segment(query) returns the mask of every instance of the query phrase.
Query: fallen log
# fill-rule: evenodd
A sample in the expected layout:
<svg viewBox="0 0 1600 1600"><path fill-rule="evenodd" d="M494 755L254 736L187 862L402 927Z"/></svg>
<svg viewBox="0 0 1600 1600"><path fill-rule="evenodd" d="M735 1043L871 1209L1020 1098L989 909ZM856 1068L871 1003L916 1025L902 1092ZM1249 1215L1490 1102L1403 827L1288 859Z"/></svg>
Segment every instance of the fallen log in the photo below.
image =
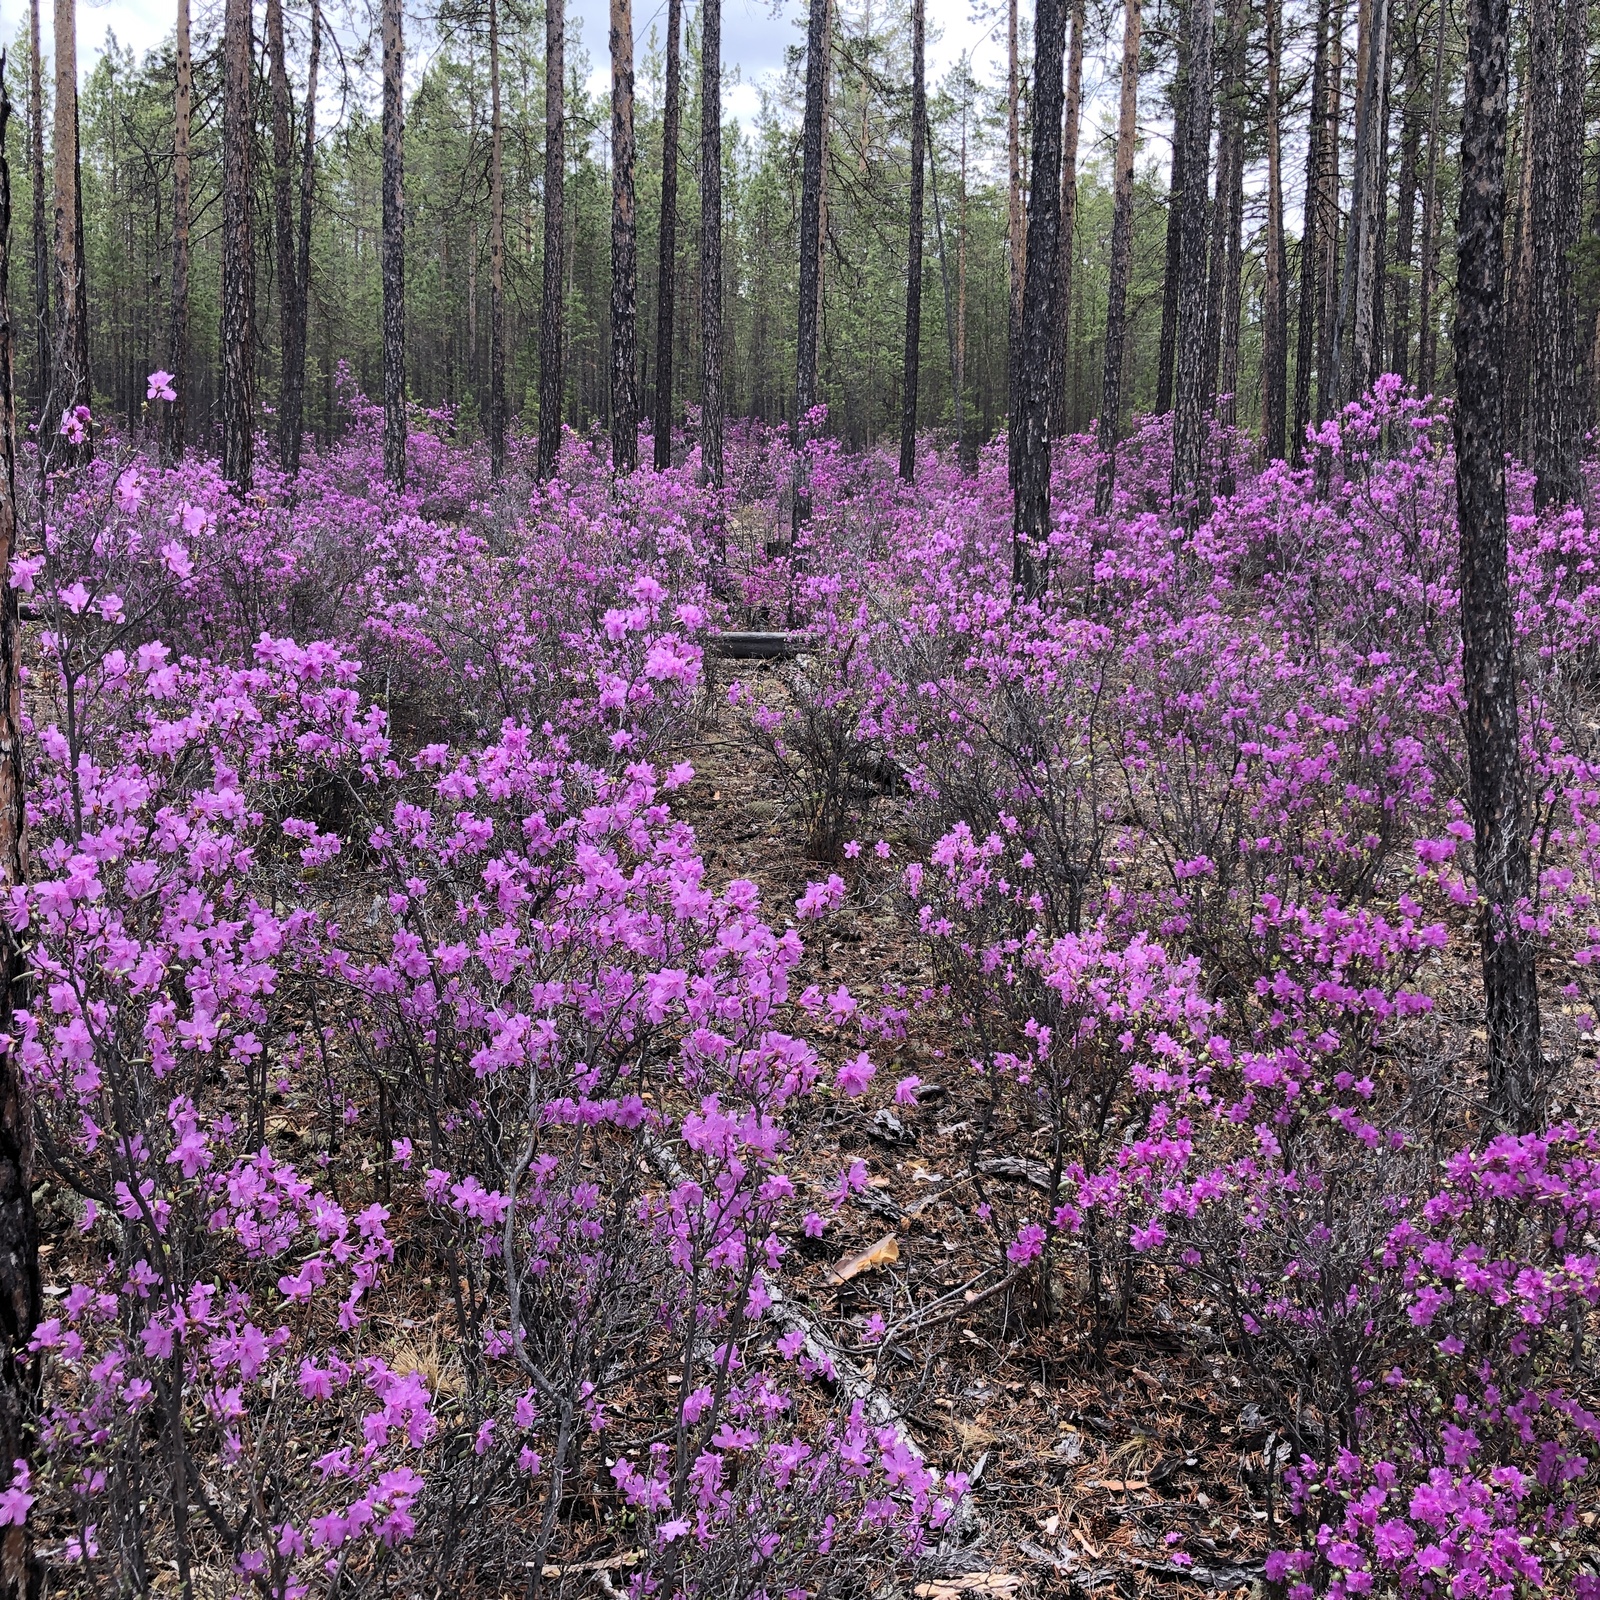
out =
<svg viewBox="0 0 1600 1600"><path fill-rule="evenodd" d="M710 636L711 654L724 659L743 660L791 659L801 654L806 645L803 636L787 632L724 632Z"/></svg>

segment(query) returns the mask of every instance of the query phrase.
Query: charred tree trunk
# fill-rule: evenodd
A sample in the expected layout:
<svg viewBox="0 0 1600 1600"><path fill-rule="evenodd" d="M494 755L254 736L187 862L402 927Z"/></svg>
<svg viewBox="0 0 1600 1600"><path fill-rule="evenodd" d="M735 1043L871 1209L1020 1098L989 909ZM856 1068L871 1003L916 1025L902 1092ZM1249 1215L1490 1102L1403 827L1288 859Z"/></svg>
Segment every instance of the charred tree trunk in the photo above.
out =
<svg viewBox="0 0 1600 1600"><path fill-rule="evenodd" d="M701 225L700 230L701 364L701 472L704 483L720 490L724 480L723 435L721 179L722 175L721 76L721 0L701 0Z"/></svg>
<svg viewBox="0 0 1600 1600"><path fill-rule="evenodd" d="M1076 170L1081 127L1082 73L1085 44L1085 0L1071 0L1071 9L1063 129L1060 237L1055 311L1056 335L1053 349L1052 404L1052 432L1057 438L1069 433L1072 421L1067 392L1068 360L1074 267L1077 205Z"/></svg>
<svg viewBox="0 0 1600 1600"><path fill-rule="evenodd" d="M1007 218L1009 289L1007 333L1008 415L1008 450L1011 461L1011 473L1015 476L1016 427L1019 398L1020 349L1026 249L1023 213L1021 128L1020 119L1021 82L1018 0L1008 0L1007 13L1008 73L1007 112L1007 149L1008 171Z"/></svg>
<svg viewBox="0 0 1600 1600"><path fill-rule="evenodd" d="M505 471L507 429L504 282L505 236L504 207L504 136L501 95L499 19L498 0L488 0L488 40L491 112L490 167L489 447L492 478L498 480Z"/></svg>
<svg viewBox="0 0 1600 1600"><path fill-rule="evenodd" d="M1340 299L1340 145L1344 55L1343 37L1344 15L1343 0L1336 0L1331 21L1321 178L1319 237L1322 255L1319 267L1321 286L1318 316L1317 393L1316 421L1322 422L1339 407L1336 329ZM1319 470L1325 469L1326 452L1319 453Z"/></svg>
<svg viewBox="0 0 1600 1600"><path fill-rule="evenodd" d="M1133 190L1141 25L1140 0L1126 0L1117 143L1113 179L1113 212L1102 390L1098 435L1099 458L1096 482L1096 512L1105 517L1111 511L1115 479L1115 450L1120 431L1127 293L1131 269Z"/></svg>
<svg viewBox="0 0 1600 1600"><path fill-rule="evenodd" d="M1409 382L1411 371L1411 286L1418 162L1420 154L1421 127L1418 113L1421 72L1420 11L1414 4L1407 19L1405 73L1401 121L1401 145L1396 214L1396 232L1389 300L1392 308L1390 370Z"/></svg>
<svg viewBox="0 0 1600 1600"><path fill-rule="evenodd" d="M75 450L68 447L57 430L57 413L89 403L89 375L87 363L87 310L83 262L79 170L75 0L55 0L54 27L56 53L53 160L54 176L54 230L56 293L55 347L51 367L53 386L41 427L41 445L49 458L84 459L88 453L88 442Z"/></svg>
<svg viewBox="0 0 1600 1600"><path fill-rule="evenodd" d="M1206 404L1217 404L1222 393L1232 394L1232 385L1220 379L1229 341L1227 323L1234 271L1239 261L1238 241L1242 219L1243 129L1243 32L1244 6L1241 0L1226 0L1219 66L1220 98L1218 109L1217 166L1216 192L1212 210L1207 295ZM1236 338L1232 354L1236 364Z"/></svg>
<svg viewBox="0 0 1600 1600"><path fill-rule="evenodd" d="M281 386L286 392L292 363L296 305L295 241L291 195L293 154L289 87L281 0L266 0L265 21L268 54L273 163L274 237L279 296ZM291 443L287 413L280 396L278 436L279 462L288 471L298 454L298 440Z"/></svg>
<svg viewBox="0 0 1600 1600"><path fill-rule="evenodd" d="M312 221L316 171L316 101L321 45L321 18L319 0L312 0L307 88L300 173L298 230L292 261L292 296L290 301L280 422L284 469L293 475L299 472L303 445L305 373L308 341Z"/></svg>
<svg viewBox="0 0 1600 1600"><path fill-rule="evenodd" d="M1159 342L1156 414L1165 416L1171 412L1177 343L1179 289L1182 254L1183 196L1185 183L1186 135L1186 107L1185 88L1189 74L1188 64L1193 6L1186 3L1181 10L1176 70L1173 81L1171 100L1173 130L1166 223L1162 318Z"/></svg>
<svg viewBox="0 0 1600 1600"><path fill-rule="evenodd" d="M653 417L654 464L658 471L671 467L671 436L673 413L673 339L676 297L677 187L680 137L680 46L681 0L668 0L657 301L656 376Z"/></svg>
<svg viewBox="0 0 1600 1600"><path fill-rule="evenodd" d="M1355 399L1370 383L1377 350L1380 214L1385 198L1381 175L1381 126L1387 94L1389 19L1389 0L1368 0L1364 7L1357 94L1356 129L1350 223L1345 243L1344 277L1332 344L1334 380L1331 387L1339 404ZM1350 341L1350 359L1345 364L1343 346L1347 334Z"/></svg>
<svg viewBox="0 0 1600 1600"><path fill-rule="evenodd" d="M43 424L50 381L51 335L50 298L50 253L45 184L40 9L39 0L29 0L30 56L29 91L29 168L32 203L32 260L35 364L32 406L35 420Z"/></svg>
<svg viewBox="0 0 1600 1600"><path fill-rule="evenodd" d="M611 435L613 470L618 474L631 473L638 465L637 310L637 233L635 177L633 30L631 0L610 0L610 42L612 75L611 376Z"/></svg>
<svg viewBox="0 0 1600 1600"><path fill-rule="evenodd" d="M1266 0L1266 42L1267 64L1266 132L1268 180L1262 320L1262 434L1266 460L1283 460L1287 453L1288 269L1284 236L1280 122L1281 108L1282 0Z"/></svg>
<svg viewBox="0 0 1600 1600"><path fill-rule="evenodd" d="M189 366L190 129L192 110L192 75L189 0L177 0L174 112L173 216L173 259L171 293L169 348L176 399L168 404L163 421L163 454L168 463L182 458L186 444L186 414Z"/></svg>
<svg viewBox="0 0 1600 1600"><path fill-rule="evenodd" d="M39 1235L32 1199L29 1116L20 1075L20 1052L13 1047L0 1055L0 1464L5 1483L14 1484L13 1463L26 1463L31 1455L32 1431L30 1420L36 1375L28 1350L41 1310ZM17 536L16 487L17 428L14 395L14 336L9 307L10 175L5 153L11 104L0 81L0 680L0 890L20 887L27 879L24 731L18 593L8 579ZM18 1520L0 1535L0 1600L30 1600L40 1592L41 1578L27 1522ZM7 920L0 924L0 1036L15 1040L15 1012L26 1003L26 964L21 942Z"/></svg>
<svg viewBox="0 0 1600 1600"><path fill-rule="evenodd" d="M797 533L810 517L809 477L804 456L808 415L818 403L819 292L822 250L821 217L824 150L824 80L828 47L828 0L810 0L807 45L806 92L802 147L802 197L800 219L799 304L798 308L796 409L793 430L793 443L797 459L792 511L792 533Z"/></svg>
<svg viewBox="0 0 1600 1600"><path fill-rule="evenodd" d="M925 0L912 0L912 106L911 159L902 417L899 469L901 478L908 483L914 481L920 365L921 300L924 229L923 209L926 120L925 85Z"/></svg>
<svg viewBox="0 0 1600 1600"><path fill-rule="evenodd" d="M1575 502L1580 492L1581 433L1577 425L1575 372L1580 368L1573 311L1570 254L1578 239L1577 192L1582 159L1583 7L1571 6L1565 19L1558 0L1532 0L1530 7L1530 74L1528 120L1532 159L1529 226L1531 267L1529 298L1531 373L1526 407L1525 458L1535 477L1535 506ZM1560 36L1565 30L1578 63L1575 74ZM1570 105L1568 80L1574 77L1578 106Z"/></svg>
<svg viewBox="0 0 1600 1600"><path fill-rule="evenodd" d="M224 29L222 343L223 474L240 496L252 487L254 448L255 289L252 226L254 123L252 84L253 57L251 0L226 0Z"/></svg>
<svg viewBox="0 0 1600 1600"><path fill-rule="evenodd" d="M1225 192L1226 216L1220 311L1220 356L1217 381L1218 415L1222 423L1232 427L1236 417L1242 318L1244 133L1246 96L1245 77L1248 12L1245 0L1228 0L1228 62L1225 74L1230 96L1227 119L1230 125L1225 191L1219 174L1219 191ZM1231 481L1223 487L1231 494Z"/></svg>
<svg viewBox="0 0 1600 1600"><path fill-rule="evenodd" d="M1445 0L1438 0L1423 198L1418 318L1418 387L1425 396L1432 393L1436 374L1438 314L1436 304L1438 249L1438 153L1440 140L1444 86L1443 58L1448 9Z"/></svg>
<svg viewBox="0 0 1600 1600"><path fill-rule="evenodd" d="M1329 0L1318 0L1307 146L1305 194L1302 235L1299 256L1296 367L1291 459L1298 464L1304 459L1307 429L1312 419L1312 376L1317 350L1316 332L1321 301L1322 208L1326 138L1325 122L1331 17Z"/></svg>
<svg viewBox="0 0 1600 1600"><path fill-rule="evenodd" d="M406 407L403 172L404 90L403 14L400 0L384 0L382 30L383 56L382 161L382 337L384 421L384 472L389 485L401 490L405 485L407 424Z"/></svg>
<svg viewBox="0 0 1600 1600"><path fill-rule="evenodd" d="M1057 278L1063 78L1066 20L1063 0L1035 0L1034 93L1031 106L1032 154L1028 202L1028 232L1015 431L1013 491L1013 582L1026 599L1042 598L1048 582L1048 542L1051 524L1051 353L1054 342L1052 319Z"/></svg>
<svg viewBox="0 0 1600 1600"><path fill-rule="evenodd" d="M1204 513L1209 497L1203 476L1206 446L1206 361L1207 351L1206 220L1213 96L1213 16L1211 0L1188 0L1190 45L1183 96L1184 185L1181 202L1175 360L1172 491L1175 511L1191 528Z"/></svg>
<svg viewBox="0 0 1600 1600"><path fill-rule="evenodd" d="M537 476L542 482L555 474L560 451L563 387L564 253L564 0L546 0L544 198L542 289L539 344L540 364Z"/></svg>
<svg viewBox="0 0 1600 1600"><path fill-rule="evenodd" d="M1454 415L1461 582L1461 617L1469 798L1474 827L1487 1024L1490 1107L1501 1122L1521 1132L1537 1125L1542 1064L1534 947L1519 918L1532 886L1521 769L1513 615L1509 588L1504 468L1504 249L1508 28L1508 0L1468 0L1466 85L1463 111L1455 359L1457 397Z"/></svg>

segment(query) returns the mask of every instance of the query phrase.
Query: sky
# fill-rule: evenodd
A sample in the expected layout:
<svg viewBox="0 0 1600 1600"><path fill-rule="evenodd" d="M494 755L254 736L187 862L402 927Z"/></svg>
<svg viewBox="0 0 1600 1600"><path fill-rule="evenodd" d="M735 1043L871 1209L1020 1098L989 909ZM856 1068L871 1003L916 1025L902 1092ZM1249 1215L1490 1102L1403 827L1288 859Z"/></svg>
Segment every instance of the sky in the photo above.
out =
<svg viewBox="0 0 1600 1600"><path fill-rule="evenodd" d="M800 41L804 0L723 0L723 47L725 68L738 79L725 88L724 113L749 128L759 110L761 86L781 76L786 47ZM983 0L927 0L929 80L936 81L969 50L980 80L997 64L1004 44L1004 10ZM171 0L78 0L79 71L86 74L103 48L108 28L138 55L158 45L172 30L175 8ZM608 0L568 0L569 29L580 28L583 44L594 66L591 88L598 92L610 86L607 66ZM666 0L635 0L635 28L640 59L651 29L664 27ZM27 0L0 0L0 38L13 39L27 23ZM197 25L221 9L219 0L192 0ZM41 0L45 54L50 54L51 5ZM291 16L304 8L299 0L287 0ZM358 14L366 9L359 1L350 9ZM424 13L408 4L408 13L419 17ZM697 0L688 0L685 10L690 12Z"/></svg>

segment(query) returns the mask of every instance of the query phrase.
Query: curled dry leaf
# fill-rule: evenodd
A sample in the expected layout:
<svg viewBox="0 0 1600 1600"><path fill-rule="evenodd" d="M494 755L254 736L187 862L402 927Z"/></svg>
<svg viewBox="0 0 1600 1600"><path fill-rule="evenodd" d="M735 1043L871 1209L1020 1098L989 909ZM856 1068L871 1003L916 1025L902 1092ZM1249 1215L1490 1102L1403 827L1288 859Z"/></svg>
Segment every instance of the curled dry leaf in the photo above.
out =
<svg viewBox="0 0 1600 1600"><path fill-rule="evenodd" d="M828 1270L827 1281L832 1284L842 1284L863 1272L886 1266L899 1260L899 1245L897 1235L891 1233L878 1240L866 1250L856 1255L845 1257Z"/></svg>

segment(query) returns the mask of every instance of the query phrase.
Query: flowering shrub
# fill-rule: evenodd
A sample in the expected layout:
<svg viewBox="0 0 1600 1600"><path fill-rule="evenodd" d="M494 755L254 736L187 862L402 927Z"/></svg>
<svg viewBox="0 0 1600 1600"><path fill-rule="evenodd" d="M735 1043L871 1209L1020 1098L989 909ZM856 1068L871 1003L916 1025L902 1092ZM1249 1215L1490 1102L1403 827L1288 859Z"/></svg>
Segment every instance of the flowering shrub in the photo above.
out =
<svg viewBox="0 0 1600 1600"><path fill-rule="evenodd" d="M30 611L30 883L4 907L32 960L15 1046L31 1094L51 1245L36 1460L0 1491L0 1521L29 1523L70 1588L143 1592L170 1563L187 1593L383 1593L591 1571L637 1595L883 1593L960 1541L961 1462L928 1455L863 1360L910 1351L942 1307L876 1309L851 1349L823 1329L797 1285L827 1209L870 1199L864 1161L817 1181L818 1132L885 1081L871 1052L921 1029L960 1039L973 1213L998 1287L1024 1287L1035 1328L1069 1338L1080 1302L1101 1345L1141 1316L1144 1290L1180 1298L1272 1427L1263 1465L1276 1546L1264 1574L1281 1596L1596 1594L1584 1509L1596 1486L1599 1144L1577 1108L1536 1136L1498 1136L1485 1117L1458 976L1477 906L1462 774L1451 464L1441 416L1388 380L1324 429L1330 489L1217 433L1232 488L1191 535L1166 505L1171 449L1159 422L1127 441L1110 518L1093 514L1093 442L1059 451L1049 595L1026 606L1011 591L1003 447L967 474L930 452L911 488L880 458L807 443L813 522L792 549L779 539L793 463L779 434L733 430L726 496L695 486L694 464L617 483L588 443L567 439L558 477L536 486L518 444L500 485L442 417L418 418L403 497L381 487L377 412L351 392L348 433L301 474L239 502L203 461L168 469L110 438L93 463L31 476L14 581ZM1584 1106L1600 782L1594 745L1595 539L1578 513L1535 514L1514 472L1513 561L1538 883L1522 914L1545 950L1550 1097ZM793 668L743 673L729 696L738 727L784 784L822 875L789 903L715 876L682 812L716 630L783 622L803 643ZM882 1003L799 980L807 934L892 881L932 981ZM914 1108L924 1085L901 1070L893 1101Z"/></svg>

